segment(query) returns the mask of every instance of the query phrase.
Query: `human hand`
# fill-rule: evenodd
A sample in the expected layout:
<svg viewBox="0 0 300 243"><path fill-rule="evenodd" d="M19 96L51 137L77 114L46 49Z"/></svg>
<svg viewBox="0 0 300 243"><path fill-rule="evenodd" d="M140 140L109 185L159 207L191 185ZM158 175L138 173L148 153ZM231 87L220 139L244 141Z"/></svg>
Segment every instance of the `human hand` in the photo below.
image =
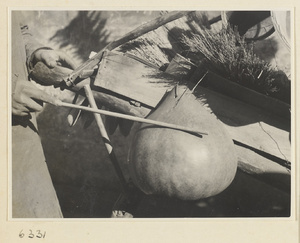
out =
<svg viewBox="0 0 300 243"><path fill-rule="evenodd" d="M35 85L28 81L23 81L21 80L16 83L16 85L15 89L12 95L12 114L14 115L21 116L25 116L29 115L30 112L36 111L40 111L44 108L43 107L42 103L38 101L40 101L50 103L56 105L60 102L60 101L52 96L51 96L42 90L38 89Z"/></svg>
<svg viewBox="0 0 300 243"><path fill-rule="evenodd" d="M64 52L46 49L40 49L33 53L33 59L35 63L41 61L45 64L50 68L53 68L58 65L58 66L62 66L67 68L74 69L76 68L76 66L72 59L66 54Z"/></svg>

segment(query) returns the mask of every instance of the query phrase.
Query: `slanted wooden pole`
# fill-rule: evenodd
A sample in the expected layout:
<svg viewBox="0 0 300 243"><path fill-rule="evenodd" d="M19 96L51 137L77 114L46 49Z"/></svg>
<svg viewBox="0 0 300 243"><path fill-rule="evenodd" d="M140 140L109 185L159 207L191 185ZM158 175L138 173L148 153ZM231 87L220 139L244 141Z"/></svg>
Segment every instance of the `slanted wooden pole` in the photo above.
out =
<svg viewBox="0 0 300 243"><path fill-rule="evenodd" d="M120 180L123 192L127 195L129 191L126 180L120 167L112 145L109 138L100 114L94 112L94 116L101 135L103 140L110 159ZM92 108L97 110L98 109L90 87L87 83L84 87L85 92L88 100Z"/></svg>
<svg viewBox="0 0 300 243"><path fill-rule="evenodd" d="M166 14L158 17L142 25L118 39L110 43L100 51L91 58L78 67L71 73L67 77L63 78L67 86L72 86L77 85L73 82L81 75L84 70L90 70L101 61L105 50L112 50L124 44L141 36L162 26L165 24L175 20L195 11L173 11Z"/></svg>
<svg viewBox="0 0 300 243"><path fill-rule="evenodd" d="M138 27L132 31L126 34L120 38L114 41L107 45L106 49L108 50L112 50L122 45L123 44L135 39L143 35L160 27L168 23L184 16L195 11L173 11L171 12L166 14L158 17Z"/></svg>
<svg viewBox="0 0 300 243"><path fill-rule="evenodd" d="M169 123L160 121L143 118L133 116L120 113L103 110L92 107L88 107L62 102L60 102L56 105L60 106L72 108L79 109L99 114L101 114L120 118L134 121L139 122L155 125L161 127L173 129L182 131L190 133L194 135L209 135L207 134L209 133L200 131L190 128L179 125Z"/></svg>

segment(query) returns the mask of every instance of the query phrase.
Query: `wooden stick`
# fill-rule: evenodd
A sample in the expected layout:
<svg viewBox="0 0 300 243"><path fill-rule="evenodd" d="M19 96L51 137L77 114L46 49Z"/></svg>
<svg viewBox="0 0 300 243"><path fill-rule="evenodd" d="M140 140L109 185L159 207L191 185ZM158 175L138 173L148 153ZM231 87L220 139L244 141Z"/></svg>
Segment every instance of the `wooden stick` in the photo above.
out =
<svg viewBox="0 0 300 243"><path fill-rule="evenodd" d="M122 37L114 41L107 45L106 49L111 50L112 50L121 45L139 37L147 33L160 27L165 24L182 17L194 11L173 11L171 12L166 14L158 17L138 27L132 31L126 34Z"/></svg>
<svg viewBox="0 0 300 243"><path fill-rule="evenodd" d="M110 43L91 58L78 67L71 73L67 77L63 78L67 86L74 86L75 84L74 82L80 75L84 69L89 70L91 69L101 61L103 54L105 50L112 50L120 46L149 32L158 28L167 23L177 19L195 11L174 11L161 16L160 16L142 25L130 32L126 34L122 37Z"/></svg>
<svg viewBox="0 0 300 243"><path fill-rule="evenodd" d="M101 135L103 139L106 149L109 155L109 157L112 163L121 182L121 185L123 190L125 194L129 194L129 189L128 189L126 180L120 167L116 156L114 152L113 147L108 136L107 132L101 117L100 114L98 114L94 112L94 116ZM90 87L87 83L84 87L85 92L88 100L92 109L98 110L97 106Z"/></svg>
<svg viewBox="0 0 300 243"><path fill-rule="evenodd" d="M208 135L208 133L204 132L197 131L197 130L178 125L168 123L149 119L137 117L120 113L103 110L97 109L98 108L93 108L71 104L63 102L60 102L56 105L60 106L83 110L95 113L111 116L120 118L134 121L139 122L155 125L162 127L169 128L177 130L179 130L191 133L197 135Z"/></svg>

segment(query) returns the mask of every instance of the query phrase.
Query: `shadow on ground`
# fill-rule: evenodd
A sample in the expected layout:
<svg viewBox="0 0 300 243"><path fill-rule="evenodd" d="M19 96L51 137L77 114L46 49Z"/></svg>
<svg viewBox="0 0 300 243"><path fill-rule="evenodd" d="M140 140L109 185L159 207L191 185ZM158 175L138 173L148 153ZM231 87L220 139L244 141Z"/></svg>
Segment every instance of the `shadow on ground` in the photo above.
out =
<svg viewBox="0 0 300 243"><path fill-rule="evenodd" d="M66 118L68 109L48 106L38 117L40 133L46 158L63 213L65 218L106 218L110 216L112 208L121 191L119 181L109 160L104 146L100 138L97 126L94 121L88 128L84 128L80 119L76 127L72 128L68 126ZM217 196L195 202L185 202L178 200L154 196L145 196L136 209L135 217L142 218L182 217L289 217L290 199L288 194L274 188L239 171L233 183L223 192ZM130 135L127 139L117 131L111 136L111 140L124 173L128 179L126 159L130 141ZM54 110L57 115L53 116Z"/></svg>

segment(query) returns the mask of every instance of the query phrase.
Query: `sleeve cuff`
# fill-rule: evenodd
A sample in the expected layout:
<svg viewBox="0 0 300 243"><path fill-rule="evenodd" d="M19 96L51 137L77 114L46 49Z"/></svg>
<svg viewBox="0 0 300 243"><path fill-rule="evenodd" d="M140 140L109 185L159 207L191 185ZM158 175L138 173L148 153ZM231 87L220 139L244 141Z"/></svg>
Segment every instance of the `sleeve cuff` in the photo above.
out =
<svg viewBox="0 0 300 243"><path fill-rule="evenodd" d="M28 73L30 74L33 68L36 63L36 61L34 57L35 57L35 53L40 50L53 50L52 48L48 47L42 47L38 48L33 52L32 53L27 59L27 63Z"/></svg>

